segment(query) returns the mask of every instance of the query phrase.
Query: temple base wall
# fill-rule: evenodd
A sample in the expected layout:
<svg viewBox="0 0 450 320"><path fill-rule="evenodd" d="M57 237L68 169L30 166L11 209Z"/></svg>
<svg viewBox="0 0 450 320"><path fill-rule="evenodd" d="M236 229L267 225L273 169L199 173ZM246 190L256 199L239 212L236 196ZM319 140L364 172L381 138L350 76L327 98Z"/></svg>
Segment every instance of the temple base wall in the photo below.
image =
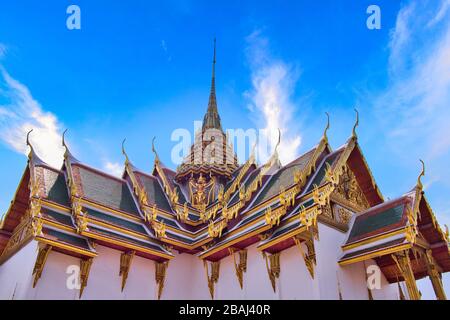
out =
<svg viewBox="0 0 450 320"><path fill-rule="evenodd" d="M234 262L231 256L221 259L219 280L215 287L215 299L339 299L339 286L343 299L368 299L368 294L363 263L340 267L337 262L342 251L341 246L345 239L345 234L327 226L319 223L319 241L315 241L315 247L317 263L314 271L315 275L313 280L307 269L299 248L295 246L281 252L280 259L281 272L276 282L276 292L273 291L262 254L254 245L248 248L247 270L243 277L244 289L240 288L235 272ZM50 252L41 277L37 283L36 288L32 288L33 277L32 273L37 254L37 243L33 240L3 264L0 268L0 299L79 299L79 290L70 286L74 279L73 268L79 266L79 259L55 252ZM133 259L125 288L121 292L120 261L120 251L97 245L98 256L94 258L89 277L82 299L156 299L158 290L155 280L155 262L137 256ZM200 299L209 300L210 296L203 262L196 256L174 252L175 256L169 264L166 274L165 285L161 299ZM381 273L381 289L372 291L373 299L398 299L397 285L389 285Z"/></svg>

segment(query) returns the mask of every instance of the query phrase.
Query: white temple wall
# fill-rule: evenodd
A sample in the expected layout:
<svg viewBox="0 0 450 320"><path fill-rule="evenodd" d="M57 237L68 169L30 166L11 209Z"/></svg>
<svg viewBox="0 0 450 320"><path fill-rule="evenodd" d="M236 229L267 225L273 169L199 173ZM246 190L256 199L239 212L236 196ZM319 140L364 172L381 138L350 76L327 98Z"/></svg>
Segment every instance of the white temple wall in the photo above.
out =
<svg viewBox="0 0 450 320"><path fill-rule="evenodd" d="M344 300L363 300L368 299L368 292L367 288L364 263L358 263L340 267L337 262L342 254L341 245L345 242L346 234L341 232L319 222L318 226L319 230L319 241L315 241L317 265L317 275L320 280L319 284L320 290L320 299L338 299L338 278L342 296ZM373 299L398 299L397 286L388 284L384 276L381 272L381 289L376 289L372 290ZM376 262L366 262L366 267Z"/></svg>
<svg viewBox="0 0 450 320"><path fill-rule="evenodd" d="M155 277L155 266L153 261L136 256L133 258L130 269L128 273L128 278L123 293L121 290L122 280L122 276L119 276L120 264L120 258L121 252L113 249L98 245L96 248L98 255L93 261L87 286L84 291L82 299L155 299L157 296Z"/></svg>
<svg viewBox="0 0 450 320"><path fill-rule="evenodd" d="M38 252L37 249L37 241L31 241L14 255L11 257L0 266L0 299L4 300L17 299L31 299L34 297L29 294L32 286L33 278L32 273Z"/></svg>
<svg viewBox="0 0 450 320"><path fill-rule="evenodd" d="M161 299L174 299L178 300L189 299L208 299L210 298L205 271L201 259L193 255L184 253L180 254L175 251L174 252L175 257L170 262L166 274L165 287Z"/></svg>
<svg viewBox="0 0 450 320"><path fill-rule="evenodd" d="M48 255L47 260L43 269L41 277L38 281L36 287L30 289L28 299L62 299L67 300L78 299L79 291L75 289L70 290L67 286L67 281L70 274L66 273L68 265L80 266L80 259L60 253L51 250Z"/></svg>
<svg viewBox="0 0 450 320"><path fill-rule="evenodd" d="M319 241L315 241L316 258L315 277L311 278L299 249L295 246L281 252L280 257L281 273L276 282L276 290L274 294L267 272L265 262L260 251L256 249L256 244L248 247L247 270L243 276L244 287L241 291L235 272L233 257L229 256L221 260L219 280L215 287L215 299L338 299L338 277L343 299L368 299L363 263L340 267L337 262L342 253L341 246L345 239L345 234L319 222ZM70 274L66 273L70 265L79 266L80 260L57 252L50 252L41 277L34 289L32 287L33 278L32 273L37 254L37 242L32 241L0 266L0 299L78 299L79 290L67 288L67 280ZM97 245L98 256L93 261L87 286L81 299L157 299L157 289L155 278L155 262L135 256L131 264L125 289L121 293L120 258L120 251ZM202 260L191 254L180 254L174 251L175 258L170 261L166 274L165 285L161 299L210 299L205 271ZM398 299L398 290L396 285L389 285L381 273L381 290L371 290L375 299ZM372 264L367 261L366 266Z"/></svg>

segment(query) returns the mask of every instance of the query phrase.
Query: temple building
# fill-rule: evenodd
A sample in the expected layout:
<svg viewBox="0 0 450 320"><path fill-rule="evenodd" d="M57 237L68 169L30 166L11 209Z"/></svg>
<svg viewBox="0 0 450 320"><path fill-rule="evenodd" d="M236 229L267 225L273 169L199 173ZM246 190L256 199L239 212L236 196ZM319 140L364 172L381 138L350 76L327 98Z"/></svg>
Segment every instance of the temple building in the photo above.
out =
<svg viewBox="0 0 450 320"><path fill-rule="evenodd" d="M72 154L63 137L62 142L65 148L64 161L61 168L53 168L39 158L27 136L26 142L30 150L27 163L11 204L0 224L0 299L409 299L414 300L422 298L416 280L426 277L430 279L438 299L446 299L441 274L450 270L449 231L441 228L425 196L421 180L425 172L424 166L414 186L397 198L385 201L359 145L356 131L358 118L348 140L340 148L332 149L327 138L328 122L316 146L285 166L280 163L277 148L266 163L256 164L254 152L243 164L239 162L222 126L217 103L215 85L215 54L214 50L211 90L202 129L197 132L190 152L174 171L162 163L153 143L154 163L153 172L145 172L134 166L122 145L125 160L122 178L109 175L82 162Z"/></svg>

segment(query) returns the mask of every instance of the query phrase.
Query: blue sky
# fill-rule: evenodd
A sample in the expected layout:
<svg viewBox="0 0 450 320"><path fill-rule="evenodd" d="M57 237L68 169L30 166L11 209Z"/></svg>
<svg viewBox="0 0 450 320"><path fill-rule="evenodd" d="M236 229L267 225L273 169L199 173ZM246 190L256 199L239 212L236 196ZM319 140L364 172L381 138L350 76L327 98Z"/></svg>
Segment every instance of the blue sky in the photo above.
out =
<svg viewBox="0 0 450 320"><path fill-rule="evenodd" d="M228 1L218 4L211 1L127 1L73 1L12 1L0 5L0 155L1 159L0 212L6 212L26 163L24 133L31 127L36 128L32 140L41 156L56 166L61 159L60 134L67 127L71 151L83 162L116 174L123 162L120 145L123 138L127 137L127 151L134 164L149 172L152 167L151 138L156 135L159 155L166 164L173 167L170 156L174 143L170 136L177 127L193 130L193 120L201 120L206 109L209 90L212 54L212 39L217 36L217 98L223 126L227 128L256 128L281 127L283 134L282 152L286 161L312 147L320 138L325 123L324 111L331 115L330 141L334 149L343 144L350 134L354 119L353 107L357 106L362 116L358 130L361 147L385 198L397 197L412 188L420 171L419 157L427 163L426 194L441 223L450 224L450 171L448 167L450 152L450 108L450 0L371 1L357 0L284 1ZM367 7L375 3L381 8L381 30L370 30L366 27ZM72 3L81 8L81 30L68 30L66 9ZM450 280L446 277L447 292L450 292Z"/></svg>

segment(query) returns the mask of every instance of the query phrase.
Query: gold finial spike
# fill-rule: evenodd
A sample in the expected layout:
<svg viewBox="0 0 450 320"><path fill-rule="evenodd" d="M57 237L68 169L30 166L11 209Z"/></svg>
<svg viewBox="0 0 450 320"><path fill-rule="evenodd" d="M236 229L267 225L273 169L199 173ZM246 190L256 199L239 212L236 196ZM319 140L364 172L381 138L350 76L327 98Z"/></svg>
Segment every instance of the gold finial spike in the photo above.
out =
<svg viewBox="0 0 450 320"><path fill-rule="evenodd" d="M279 146L281 141L281 131L278 127L278 139L277 143L275 147L275 152L277 152Z"/></svg>
<svg viewBox="0 0 450 320"><path fill-rule="evenodd" d="M353 125L352 136L353 138L357 138L356 128L359 126L359 113L357 109L356 108L354 109L356 113L356 120L354 126Z"/></svg>
<svg viewBox="0 0 450 320"><path fill-rule="evenodd" d="M425 177L425 164L423 160L419 159L422 164L422 170L418 178L417 182L417 186L421 189L423 188L423 185L421 179L424 175Z"/></svg>
<svg viewBox="0 0 450 320"><path fill-rule="evenodd" d="M321 139L325 139L323 140L328 141L327 134L328 129L329 131L330 125L330 117L328 112L325 112L325 113L327 117L327 124L323 134L323 138Z"/></svg>
<svg viewBox="0 0 450 320"><path fill-rule="evenodd" d="M125 157L126 160L125 161L126 164L129 163L129 159L124 147L126 140L126 138L124 138L122 142L122 153Z"/></svg>
<svg viewBox="0 0 450 320"><path fill-rule="evenodd" d="M30 148L30 151L29 156L31 156L31 155L34 151L32 144L30 142L29 137L31 133L34 130L32 129L28 131L26 138L26 142L27 146L31 147Z"/></svg>
<svg viewBox="0 0 450 320"><path fill-rule="evenodd" d="M156 152L154 141L155 143L156 136L154 136L152 140L152 152L154 153L155 157L155 161L159 161L159 157L157 151Z"/></svg>
<svg viewBox="0 0 450 320"><path fill-rule="evenodd" d="M65 141L65 135L68 130L69 129L65 129L62 135L62 146L66 148L66 150L68 149L66 144Z"/></svg>

